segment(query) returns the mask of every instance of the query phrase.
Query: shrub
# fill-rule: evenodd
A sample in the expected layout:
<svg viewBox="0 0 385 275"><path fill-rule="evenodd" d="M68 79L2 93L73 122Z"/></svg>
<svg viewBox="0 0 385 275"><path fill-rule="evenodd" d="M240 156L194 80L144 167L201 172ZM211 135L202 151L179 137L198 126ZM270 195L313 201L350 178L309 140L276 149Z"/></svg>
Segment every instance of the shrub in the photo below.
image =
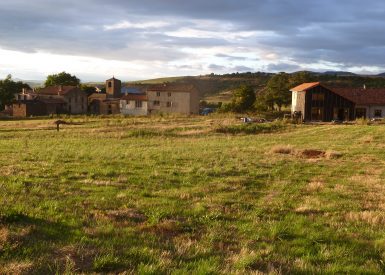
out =
<svg viewBox="0 0 385 275"><path fill-rule="evenodd" d="M275 122L269 123L258 123L242 124L238 125L222 126L216 129L216 132L220 133L231 134L254 134L267 133L276 132L284 129L288 126L283 123L279 121Z"/></svg>

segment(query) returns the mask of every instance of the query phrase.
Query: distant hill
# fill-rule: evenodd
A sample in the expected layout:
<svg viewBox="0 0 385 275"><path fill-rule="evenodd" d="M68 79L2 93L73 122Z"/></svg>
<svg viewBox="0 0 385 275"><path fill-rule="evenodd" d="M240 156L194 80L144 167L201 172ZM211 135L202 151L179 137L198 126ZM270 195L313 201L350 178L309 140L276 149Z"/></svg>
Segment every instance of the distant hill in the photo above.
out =
<svg viewBox="0 0 385 275"><path fill-rule="evenodd" d="M357 74L351 72L341 71L327 71L322 74L326 75L330 75L345 76L357 76Z"/></svg>
<svg viewBox="0 0 385 275"><path fill-rule="evenodd" d="M381 73L381 74L376 75L379 77L385 77L385 73Z"/></svg>

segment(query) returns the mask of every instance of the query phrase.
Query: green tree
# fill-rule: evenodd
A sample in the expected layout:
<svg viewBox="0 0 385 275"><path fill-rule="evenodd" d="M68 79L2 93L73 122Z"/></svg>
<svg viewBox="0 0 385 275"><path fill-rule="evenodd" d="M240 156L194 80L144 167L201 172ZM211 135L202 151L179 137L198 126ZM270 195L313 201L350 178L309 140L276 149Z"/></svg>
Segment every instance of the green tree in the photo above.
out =
<svg viewBox="0 0 385 275"><path fill-rule="evenodd" d="M46 86L44 87L52 86L63 85L72 86L76 86L80 85L80 80L74 75L72 75L63 71L62 73L56 74L48 75L44 85Z"/></svg>
<svg viewBox="0 0 385 275"><path fill-rule="evenodd" d="M299 85L303 83L313 82L317 81L317 78L314 73L309 72L305 71L301 71L296 73L295 73L290 76L289 85L290 83L290 88L292 88Z"/></svg>
<svg viewBox="0 0 385 275"><path fill-rule="evenodd" d="M4 80L0 80L0 110L4 109L5 105L7 105L11 103L15 98L15 94L19 93L21 92L23 88L31 89L29 85L21 82L22 81L13 81L11 75L8 75Z"/></svg>
<svg viewBox="0 0 385 275"><path fill-rule="evenodd" d="M265 101L268 106L273 109L275 105L277 106L279 111L281 111L282 106L286 106L290 104L291 100L291 93L289 92L290 88L290 76L286 73L282 72L274 75L268 82L267 85L267 90L265 94Z"/></svg>
<svg viewBox="0 0 385 275"><path fill-rule="evenodd" d="M256 97L254 89L250 86L245 85L241 85L238 89L234 91L232 99L232 103L231 103L234 110L234 111L239 112L249 111L249 110L253 109L254 103L256 99Z"/></svg>
<svg viewBox="0 0 385 275"><path fill-rule="evenodd" d="M81 84L80 87L80 89L86 93L88 94L86 95L91 95L91 94L96 92L96 88L93 86L92 86Z"/></svg>

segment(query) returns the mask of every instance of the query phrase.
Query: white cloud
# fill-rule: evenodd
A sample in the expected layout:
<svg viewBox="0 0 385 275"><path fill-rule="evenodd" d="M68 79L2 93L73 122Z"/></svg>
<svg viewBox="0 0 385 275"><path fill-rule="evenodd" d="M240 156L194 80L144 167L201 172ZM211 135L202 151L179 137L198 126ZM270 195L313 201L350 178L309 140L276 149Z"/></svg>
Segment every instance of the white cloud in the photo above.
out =
<svg viewBox="0 0 385 275"><path fill-rule="evenodd" d="M162 21L156 21L136 22L132 22L124 20L112 25L105 25L103 26L104 30L109 31L113 30L132 29L141 29L158 28L162 28L170 25L169 23Z"/></svg>

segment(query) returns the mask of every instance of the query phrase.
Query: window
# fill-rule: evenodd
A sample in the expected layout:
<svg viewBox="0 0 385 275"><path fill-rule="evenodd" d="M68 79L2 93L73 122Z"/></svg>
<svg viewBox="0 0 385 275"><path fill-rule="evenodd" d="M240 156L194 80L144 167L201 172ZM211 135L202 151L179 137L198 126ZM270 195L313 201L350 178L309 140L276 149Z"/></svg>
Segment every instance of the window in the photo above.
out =
<svg viewBox="0 0 385 275"><path fill-rule="evenodd" d="M375 109L374 112L374 117L382 117L382 110L380 109Z"/></svg>
<svg viewBox="0 0 385 275"><path fill-rule="evenodd" d="M136 100L135 103L135 107L138 108L142 108L142 101L138 100Z"/></svg>
<svg viewBox="0 0 385 275"><path fill-rule="evenodd" d="M160 106L160 101L154 101L153 104L155 106Z"/></svg>
<svg viewBox="0 0 385 275"><path fill-rule="evenodd" d="M171 97L171 92L168 92L168 97Z"/></svg>
<svg viewBox="0 0 385 275"><path fill-rule="evenodd" d="M365 120L366 116L366 108L356 108L356 118L364 118Z"/></svg>
<svg viewBox="0 0 385 275"><path fill-rule="evenodd" d="M171 107L172 106L172 102L167 102L167 107Z"/></svg>
<svg viewBox="0 0 385 275"><path fill-rule="evenodd" d="M324 94L322 93L313 93L312 96L312 100L315 101L324 101Z"/></svg>
<svg viewBox="0 0 385 275"><path fill-rule="evenodd" d="M110 82L112 81L108 82L108 87L111 88L112 86L112 82Z"/></svg>
<svg viewBox="0 0 385 275"><path fill-rule="evenodd" d="M156 96L160 97L158 96L160 96L160 92L156 92Z"/></svg>

